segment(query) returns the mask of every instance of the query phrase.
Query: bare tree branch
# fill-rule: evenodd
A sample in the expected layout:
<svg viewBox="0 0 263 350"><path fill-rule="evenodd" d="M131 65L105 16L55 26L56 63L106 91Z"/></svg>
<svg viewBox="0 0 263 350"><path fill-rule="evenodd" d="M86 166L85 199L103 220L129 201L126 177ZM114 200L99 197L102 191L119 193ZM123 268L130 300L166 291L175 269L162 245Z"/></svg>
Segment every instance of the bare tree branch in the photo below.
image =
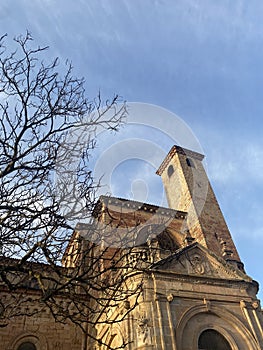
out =
<svg viewBox="0 0 263 350"><path fill-rule="evenodd" d="M110 100L103 102L100 94L92 101L86 97L84 80L74 77L72 64L68 62L62 66L57 58L50 62L44 60L48 47L35 47L30 33L13 39L17 47L12 51L8 50L7 35L0 37L0 211L0 288L4 296L1 304L4 308L1 318L1 326L7 324L14 317L22 315L30 316L44 308L49 308L55 319L64 322L71 321L79 325L87 333L87 323L92 325L101 322L101 316L107 308L121 304L131 293L138 294L140 287L124 292L127 266L124 252L110 250L73 233L76 222L80 219L89 223L96 200L96 189L100 185L94 182L89 162L89 157L96 144L96 135L101 129L110 130L117 130L126 115L126 108L117 95ZM27 304L33 301L40 306L32 313ZM65 259L65 250L73 245L75 250L68 252Z"/></svg>

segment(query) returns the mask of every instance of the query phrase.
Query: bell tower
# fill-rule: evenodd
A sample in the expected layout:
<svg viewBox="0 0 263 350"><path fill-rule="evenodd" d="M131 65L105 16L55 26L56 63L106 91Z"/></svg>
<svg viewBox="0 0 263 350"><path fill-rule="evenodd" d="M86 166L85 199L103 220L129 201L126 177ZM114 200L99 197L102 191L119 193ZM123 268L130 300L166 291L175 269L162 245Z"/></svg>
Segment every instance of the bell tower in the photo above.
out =
<svg viewBox="0 0 263 350"><path fill-rule="evenodd" d="M161 176L165 189L169 207L176 210L187 212L187 225L191 236L199 243L227 261L233 263L242 269L242 264L235 246L209 181L202 163L204 157L202 154L188 150L178 146L173 146L156 173Z"/></svg>

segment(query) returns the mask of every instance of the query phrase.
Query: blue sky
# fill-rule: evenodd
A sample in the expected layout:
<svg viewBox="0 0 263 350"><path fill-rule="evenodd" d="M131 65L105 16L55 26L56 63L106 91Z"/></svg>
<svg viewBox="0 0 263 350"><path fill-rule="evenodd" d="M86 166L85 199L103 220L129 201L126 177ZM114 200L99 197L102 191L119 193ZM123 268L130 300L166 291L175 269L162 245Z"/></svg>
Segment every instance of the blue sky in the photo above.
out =
<svg viewBox="0 0 263 350"><path fill-rule="evenodd" d="M35 0L14 0L0 2L0 23L1 33L7 33L11 37L29 30L39 44L50 46L49 56L59 56L62 62L68 59L72 61L77 75L85 77L88 96L93 98L100 89L103 96L108 99L118 92L127 101L157 105L179 116L191 130L206 156L205 164L210 179L248 274L263 284L262 268L263 262L263 217L262 213L263 155L262 125L263 107L262 97L263 91L263 2L259 0L224 0L218 1L196 0ZM150 202L158 202L163 195L160 180L155 174L155 168L161 154L167 153L175 139L162 130L173 129L173 124L165 125L167 112L154 115L151 120L161 119L164 126L155 127L138 124L123 128L118 135L99 135L104 152L114 152L119 143L121 149L129 149L132 143L137 145L136 151L124 154L121 162L118 158L111 171L111 192L115 195L140 199L145 198ZM139 145L145 147L146 143L151 146L155 157L143 159L143 153L138 153ZM182 146L188 147L187 140L183 140ZM176 126L180 119L175 116ZM262 292L258 295L263 298Z"/></svg>

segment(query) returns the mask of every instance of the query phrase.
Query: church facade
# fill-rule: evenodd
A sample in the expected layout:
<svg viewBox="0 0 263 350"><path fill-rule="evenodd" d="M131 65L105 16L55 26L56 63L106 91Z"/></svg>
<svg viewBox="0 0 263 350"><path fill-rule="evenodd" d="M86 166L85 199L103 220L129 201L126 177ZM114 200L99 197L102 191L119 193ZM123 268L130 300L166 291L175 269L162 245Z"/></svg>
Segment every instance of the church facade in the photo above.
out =
<svg viewBox="0 0 263 350"><path fill-rule="evenodd" d="M197 153L174 145L157 171L157 175L161 176L167 196L169 208L158 207L153 205L105 196L100 197L93 214L95 223L104 230L115 227L119 233L118 237L122 235L121 223L125 222L126 229L136 227L136 234L131 241L127 241L129 267L124 287L128 289L141 284L140 295L132 296L109 310L112 322L99 323L88 333L101 340L99 344L90 339L74 324L60 324L53 321L52 315L45 313L30 317L21 317L0 328L0 339L1 349L10 350L66 350L117 349L123 347L129 350L258 350L263 349L263 318L259 300L257 298L258 284L247 275L202 164L203 155ZM88 228L80 225L76 229L75 236L84 236ZM73 266L73 262L65 256L64 264L68 267ZM110 235L108 244L118 245L118 241ZM6 296L2 292L1 301ZM74 244L67 249L74 249ZM33 302L30 307L35 307Z"/></svg>

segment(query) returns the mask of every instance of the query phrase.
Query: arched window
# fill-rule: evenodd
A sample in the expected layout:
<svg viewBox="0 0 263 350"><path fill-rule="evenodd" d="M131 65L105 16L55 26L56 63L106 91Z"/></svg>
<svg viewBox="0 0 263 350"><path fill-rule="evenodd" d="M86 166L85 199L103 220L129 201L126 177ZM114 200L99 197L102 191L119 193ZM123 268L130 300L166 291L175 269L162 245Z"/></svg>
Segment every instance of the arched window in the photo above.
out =
<svg viewBox="0 0 263 350"><path fill-rule="evenodd" d="M36 346L32 343L30 342L24 342L21 344L20 345L17 350L37 350Z"/></svg>
<svg viewBox="0 0 263 350"><path fill-rule="evenodd" d="M186 158L186 162L189 167L191 167L195 168L195 166L194 161L190 158Z"/></svg>
<svg viewBox="0 0 263 350"><path fill-rule="evenodd" d="M203 331L199 337L198 344L198 350L231 350L231 348L228 342L225 338L225 337L215 330L211 329L210 329Z"/></svg>
<svg viewBox="0 0 263 350"><path fill-rule="evenodd" d="M172 165L170 165L167 170L168 177L171 177L174 172L174 169Z"/></svg>

